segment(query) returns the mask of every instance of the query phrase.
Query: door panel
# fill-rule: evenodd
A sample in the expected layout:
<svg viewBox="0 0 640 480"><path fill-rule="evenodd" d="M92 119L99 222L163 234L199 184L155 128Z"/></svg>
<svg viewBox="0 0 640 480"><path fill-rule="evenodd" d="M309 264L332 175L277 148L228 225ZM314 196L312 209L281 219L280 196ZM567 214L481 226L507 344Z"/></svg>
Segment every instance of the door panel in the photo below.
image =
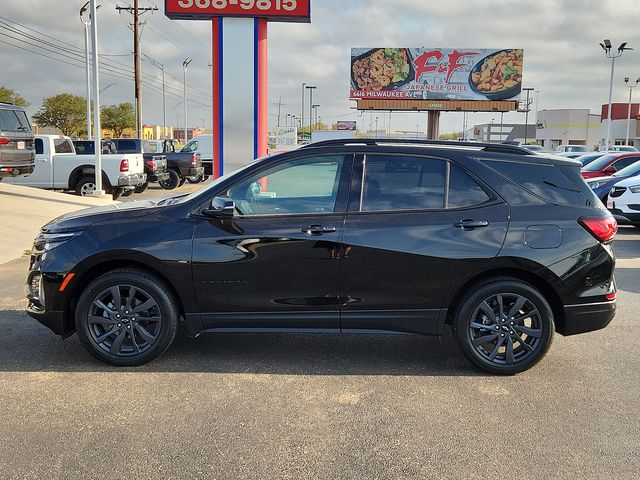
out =
<svg viewBox="0 0 640 480"><path fill-rule="evenodd" d="M194 284L205 329L259 330L268 329L339 329L339 251L344 222L352 161L352 156L300 158L284 162L236 183L226 193L236 204L238 215L230 220L201 220L195 229L193 262Z"/></svg>
<svg viewBox="0 0 640 480"><path fill-rule="evenodd" d="M363 329L396 330L419 333L437 333L446 308L446 300L457 286L475 270L490 261L499 253L507 232L509 217L509 206L496 198L492 198L478 185L470 186L466 175L457 167L450 168L446 165L428 165L419 172L414 163L408 162L417 177L415 186L406 168L386 167L386 171L402 179L406 196L398 201L401 208L394 211L395 195L401 195L400 189L387 180L387 174L364 176L365 185L359 210L347 214L343 239L345 254L341 260L342 330ZM427 205L426 209L401 210L412 207L411 202ZM442 207L464 205L474 201L482 201L480 205L457 208ZM380 320L377 311L388 311L387 320ZM370 212L381 206L389 211ZM365 203L369 196L372 200L367 208ZM404 167L407 163L406 158L399 166ZM443 172L443 179L438 179L439 172ZM444 193L445 185L449 186L448 193ZM373 188L366 184L373 180ZM441 208L433 208L438 201ZM402 311L398 316L393 311ZM433 197L426 200L423 195ZM437 189L441 184L443 191Z"/></svg>

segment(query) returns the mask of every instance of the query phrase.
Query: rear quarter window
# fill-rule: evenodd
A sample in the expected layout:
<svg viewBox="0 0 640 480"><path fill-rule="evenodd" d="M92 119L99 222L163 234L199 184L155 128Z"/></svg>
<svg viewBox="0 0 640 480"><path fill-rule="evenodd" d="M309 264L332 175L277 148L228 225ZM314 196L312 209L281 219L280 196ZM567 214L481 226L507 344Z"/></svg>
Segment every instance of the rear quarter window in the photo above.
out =
<svg viewBox="0 0 640 480"><path fill-rule="evenodd" d="M575 205L584 205L586 199L580 188L571 181L554 165L536 164L530 164L515 162L485 160L484 164L528 192L548 202L560 204ZM579 166L574 169L579 173Z"/></svg>

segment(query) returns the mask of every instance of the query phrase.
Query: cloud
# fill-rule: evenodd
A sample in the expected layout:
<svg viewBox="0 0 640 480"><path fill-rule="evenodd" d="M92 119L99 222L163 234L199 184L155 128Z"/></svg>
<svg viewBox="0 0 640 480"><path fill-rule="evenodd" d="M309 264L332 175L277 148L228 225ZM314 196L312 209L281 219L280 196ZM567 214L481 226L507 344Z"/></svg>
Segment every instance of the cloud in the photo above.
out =
<svg viewBox="0 0 640 480"><path fill-rule="evenodd" d="M589 108L596 113L607 100L610 64L597 43L609 37L615 45L623 41L640 49L640 33L634 21L640 17L640 2L625 0L594 1L590 0L539 0L535 2L516 0L427 2L416 0L313 0L312 24L273 23L269 25L269 100L273 122L277 111L272 105L281 96L285 105L282 113L300 114L301 82L317 85L313 102L320 104L320 115L325 119L359 119L358 113L350 109L356 104L348 100L350 48L358 46L417 46L491 48L523 48L525 52L525 84L540 91L540 108ZM181 99L182 60L187 56L195 58L188 71L192 99L203 104L210 104L210 22L171 21L163 15L161 1L140 0L143 6L158 5L161 10L144 18L148 21L143 34L143 52L165 65L170 92L167 110L169 121L181 125L182 112ZM15 89L32 102L31 111L37 110L43 98L64 91L84 95L84 70L0 43L3 54L2 84ZM134 99L132 79L113 77L114 71L127 76L131 71L132 34L128 27L132 16L115 11L116 0L103 0L99 16L101 52L125 56L106 57L112 67L103 71L102 84L119 83L103 93L103 103L117 103ZM83 30L77 14L81 3L44 0L21 0L3 5L2 17L25 25L83 50ZM142 68L151 85L143 86L144 122L160 124L162 117L159 71L146 61ZM628 93L622 78L640 76L639 51L630 51L617 61L614 100L624 102ZM393 126L413 130L418 122L423 128L426 114L394 114ZM207 107L191 104L189 118L208 125L210 114ZM461 114L443 115L442 130L449 131L461 127ZM471 123L486 122L491 115L472 115ZM522 121L522 115L507 114L504 121ZM0 40L18 43L3 36L6 31L0 27ZM370 121L365 114L361 127Z"/></svg>

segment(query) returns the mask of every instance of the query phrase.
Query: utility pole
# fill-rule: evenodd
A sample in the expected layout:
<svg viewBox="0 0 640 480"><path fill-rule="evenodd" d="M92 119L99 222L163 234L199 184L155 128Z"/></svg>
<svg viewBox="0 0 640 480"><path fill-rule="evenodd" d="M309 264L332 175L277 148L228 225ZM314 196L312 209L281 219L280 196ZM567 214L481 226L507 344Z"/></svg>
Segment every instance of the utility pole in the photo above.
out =
<svg viewBox="0 0 640 480"><path fill-rule="evenodd" d="M150 7L140 8L138 4L138 0L134 0L134 7L125 7L115 6L118 12L124 11L133 14L134 52L134 75L136 111L136 136L142 139L142 107L141 84L140 75L141 77L141 53L140 42L141 34L139 28L141 25L139 19L141 13L146 13L150 11L157 11L158 7Z"/></svg>
<svg viewBox="0 0 640 480"><path fill-rule="evenodd" d="M286 106L286 104L283 104L282 101L282 97L280 96L278 102L274 103L275 106L278 106L277 125L277 127L280 127L281 109L282 106Z"/></svg>

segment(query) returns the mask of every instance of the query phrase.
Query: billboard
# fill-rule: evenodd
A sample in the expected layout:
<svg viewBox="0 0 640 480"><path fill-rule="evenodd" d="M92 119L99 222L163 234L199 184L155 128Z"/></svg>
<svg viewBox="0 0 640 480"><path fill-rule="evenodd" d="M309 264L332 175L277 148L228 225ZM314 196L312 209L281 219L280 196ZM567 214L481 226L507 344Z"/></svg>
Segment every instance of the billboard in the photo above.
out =
<svg viewBox="0 0 640 480"><path fill-rule="evenodd" d="M295 22L310 22L310 0L165 0L165 15L172 19L199 19L206 20L215 17L236 17L265 18L272 21Z"/></svg>
<svg viewBox="0 0 640 480"><path fill-rule="evenodd" d="M522 89L523 57L523 49L505 49L499 50L475 49L427 48L353 48L351 54L351 99L478 100L518 100Z"/></svg>

